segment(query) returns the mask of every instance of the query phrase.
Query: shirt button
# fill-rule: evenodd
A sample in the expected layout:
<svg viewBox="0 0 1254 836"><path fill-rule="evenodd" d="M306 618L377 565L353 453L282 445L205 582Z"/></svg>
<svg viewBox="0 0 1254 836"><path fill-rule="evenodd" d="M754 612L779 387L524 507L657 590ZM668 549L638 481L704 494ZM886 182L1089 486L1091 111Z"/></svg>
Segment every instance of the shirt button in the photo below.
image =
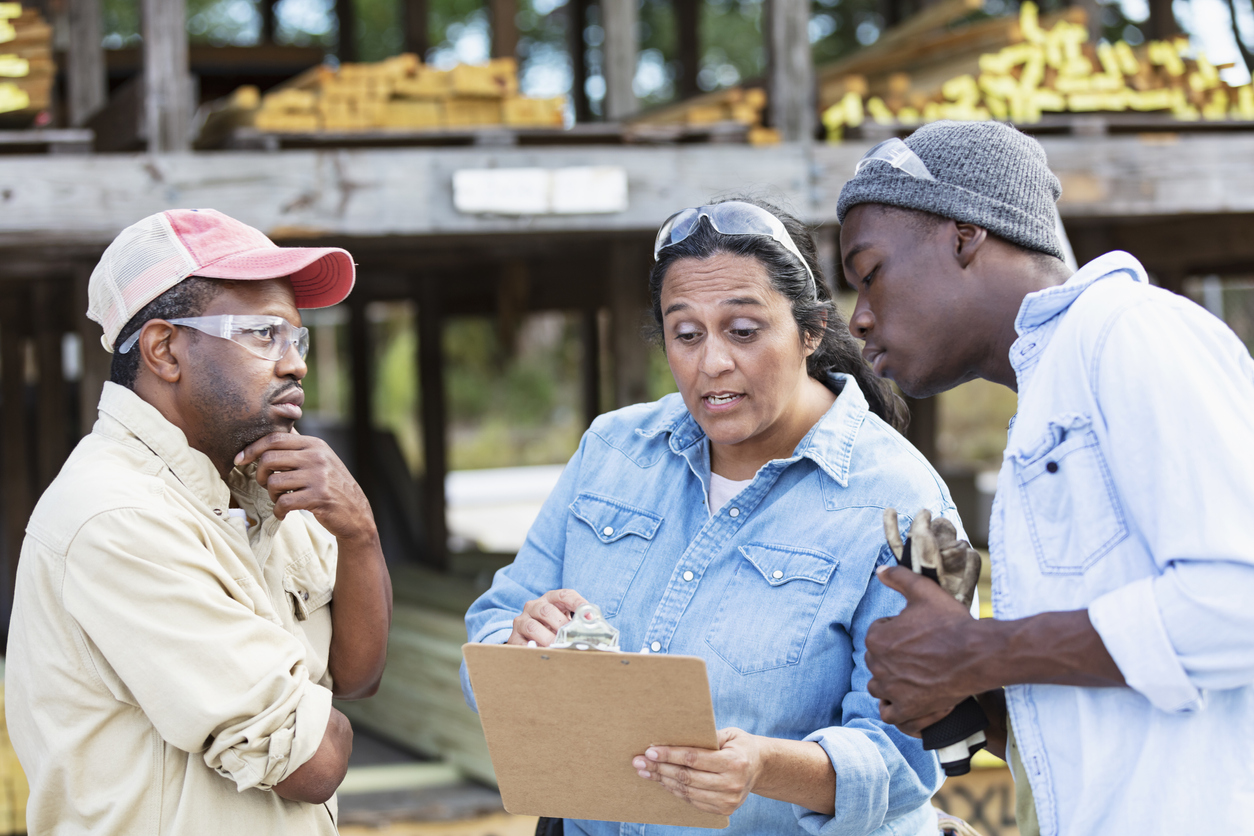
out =
<svg viewBox="0 0 1254 836"><path fill-rule="evenodd" d="M694 577L693 572L689 571L685 571L683 574L683 579L686 581L692 581Z"/></svg>
<svg viewBox="0 0 1254 836"><path fill-rule="evenodd" d="M780 570L775 570L772 574L773 579L781 579L783 576L783 572Z"/></svg>
<svg viewBox="0 0 1254 836"><path fill-rule="evenodd" d="M1057 462L1053 461L1049 461L1046 465L1046 470L1050 473L1056 473L1059 468Z"/></svg>
<svg viewBox="0 0 1254 836"><path fill-rule="evenodd" d="M653 652L657 652L661 650L661 645L659 641L655 641L651 643L650 648Z"/></svg>
<svg viewBox="0 0 1254 836"><path fill-rule="evenodd" d="M728 515L734 518L739 516L740 512L738 508L731 508Z"/></svg>
<svg viewBox="0 0 1254 836"><path fill-rule="evenodd" d="M614 528L610 526L605 526L602 531L603 535L607 537L614 535Z"/></svg>

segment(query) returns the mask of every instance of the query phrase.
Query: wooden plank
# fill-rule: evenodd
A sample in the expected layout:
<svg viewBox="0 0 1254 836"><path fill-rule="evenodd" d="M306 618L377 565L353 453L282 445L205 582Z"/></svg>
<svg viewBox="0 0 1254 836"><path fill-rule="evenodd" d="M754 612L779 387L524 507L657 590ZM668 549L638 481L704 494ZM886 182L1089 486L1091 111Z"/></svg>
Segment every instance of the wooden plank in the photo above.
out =
<svg viewBox="0 0 1254 836"><path fill-rule="evenodd" d="M72 126L80 127L107 102L107 82L102 44L101 15L102 0L68 0L69 37L70 43L66 53L66 79L69 121Z"/></svg>
<svg viewBox="0 0 1254 836"><path fill-rule="evenodd" d="M689 146L657 148L623 147L387 149L191 154L153 158L145 155L106 155L40 158L36 166L26 157L0 157L0 186L8 195L0 220L0 246L65 245L71 243L108 244L123 227L149 214L180 206L211 206L279 238L307 240L312 237L446 235L624 230L651 232L679 207L705 204L714 193L770 188L784 200L801 207L808 205L809 163L799 147ZM628 209L622 213L517 217L459 214L452 205L452 173L463 168L619 166L627 171L630 188Z"/></svg>
<svg viewBox="0 0 1254 836"><path fill-rule="evenodd" d="M448 561L445 481L448 472L447 451L447 416L442 337L443 308L442 284L430 278L420 281L418 292L419 318L418 363L424 471L422 477L422 492L424 528L427 533L427 552L424 556L428 564L437 569L446 569Z"/></svg>
<svg viewBox="0 0 1254 836"><path fill-rule="evenodd" d="M449 764L438 762L416 762L393 764L350 767L336 792L339 796L418 789L456 784L463 779L460 770Z"/></svg>
<svg viewBox="0 0 1254 836"><path fill-rule="evenodd" d="M810 7L808 0L766 0L763 11L764 21L764 36L767 46L768 104L771 127L779 130L784 140L789 142L810 141L815 137L816 117L814 70L808 34Z"/></svg>
<svg viewBox="0 0 1254 836"><path fill-rule="evenodd" d="M638 7L636 0L601 0L602 25L606 36L602 49L606 91L603 110L606 120L621 120L636 112L638 104L633 85L636 70L639 40Z"/></svg>

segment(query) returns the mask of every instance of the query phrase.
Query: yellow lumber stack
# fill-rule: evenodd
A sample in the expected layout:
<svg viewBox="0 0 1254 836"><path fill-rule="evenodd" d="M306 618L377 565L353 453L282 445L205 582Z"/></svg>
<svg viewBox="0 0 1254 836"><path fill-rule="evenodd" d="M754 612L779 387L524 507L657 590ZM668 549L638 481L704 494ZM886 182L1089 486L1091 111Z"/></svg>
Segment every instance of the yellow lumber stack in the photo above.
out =
<svg viewBox="0 0 1254 836"><path fill-rule="evenodd" d="M886 80L851 72L826 84L830 100L821 117L831 141L839 141L846 127L855 127L868 120L887 126L912 126L938 120L998 120L1029 124L1040 121L1042 113L1165 112L1182 121L1239 119L1254 120L1254 87L1230 88L1200 50L1192 50L1187 38L1152 42L1136 48L1124 41L1091 45L1084 20L1073 10L1068 17L1055 18L1052 26L1042 26L1035 3L1024 2L1011 44L975 57L971 70L948 78L936 89L921 88L908 72L891 73Z"/></svg>
<svg viewBox="0 0 1254 836"><path fill-rule="evenodd" d="M536 99L519 96L517 65L512 58L495 59L484 65L458 65L447 71L422 64L414 54L404 54L379 62L317 67L262 97L252 123L261 131L285 133L350 132L389 130L426 130L504 125L519 127L563 127L565 115L565 98Z"/></svg>
<svg viewBox="0 0 1254 836"><path fill-rule="evenodd" d="M34 114L48 108L51 88L56 72L51 50L52 30L35 9L23 9L18 2L0 2L0 114Z"/></svg>
<svg viewBox="0 0 1254 836"><path fill-rule="evenodd" d="M734 87L697 96L693 98L650 111L632 120L633 125L660 126L677 125L700 126L731 122L749 127L748 142L757 145L777 144L780 140L778 131L764 126L763 119L767 101L766 91L761 88Z"/></svg>

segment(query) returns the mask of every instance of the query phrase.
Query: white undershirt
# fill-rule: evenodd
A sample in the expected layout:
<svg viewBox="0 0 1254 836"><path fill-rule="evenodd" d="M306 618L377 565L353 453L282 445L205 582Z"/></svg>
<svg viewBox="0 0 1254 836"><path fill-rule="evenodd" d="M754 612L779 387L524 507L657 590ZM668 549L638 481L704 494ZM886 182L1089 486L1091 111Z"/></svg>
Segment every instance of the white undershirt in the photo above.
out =
<svg viewBox="0 0 1254 836"><path fill-rule="evenodd" d="M727 479L711 472L711 479L709 493L710 514L715 514L731 499L750 483L752 479L737 481Z"/></svg>

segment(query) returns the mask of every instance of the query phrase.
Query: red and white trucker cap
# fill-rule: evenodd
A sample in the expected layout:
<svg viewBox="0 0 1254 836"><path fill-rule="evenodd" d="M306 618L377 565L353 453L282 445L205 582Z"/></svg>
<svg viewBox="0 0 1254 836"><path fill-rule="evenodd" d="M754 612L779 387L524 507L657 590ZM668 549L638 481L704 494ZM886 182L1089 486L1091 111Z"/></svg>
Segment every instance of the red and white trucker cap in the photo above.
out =
<svg viewBox="0 0 1254 836"><path fill-rule="evenodd" d="M122 328L141 308L190 276L229 280L259 280L289 277L300 309L326 307L344 300L355 283L355 266L349 252L339 248L280 248L258 230L212 209L177 209L152 215L124 229L107 248L89 280L87 316L103 326L102 344L110 353Z"/></svg>

